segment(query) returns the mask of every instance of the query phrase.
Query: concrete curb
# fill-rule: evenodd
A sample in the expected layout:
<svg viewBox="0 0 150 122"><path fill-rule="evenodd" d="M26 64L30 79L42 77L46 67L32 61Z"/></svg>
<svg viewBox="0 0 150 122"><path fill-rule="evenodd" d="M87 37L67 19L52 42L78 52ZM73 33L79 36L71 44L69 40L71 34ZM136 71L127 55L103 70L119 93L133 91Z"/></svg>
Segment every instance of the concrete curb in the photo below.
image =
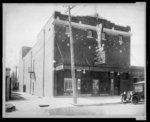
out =
<svg viewBox="0 0 150 122"><path fill-rule="evenodd" d="M110 105L114 105L123 104L120 102L115 102L113 103L98 103L84 104L77 104L71 103L71 105L79 107L90 106L97 106Z"/></svg>

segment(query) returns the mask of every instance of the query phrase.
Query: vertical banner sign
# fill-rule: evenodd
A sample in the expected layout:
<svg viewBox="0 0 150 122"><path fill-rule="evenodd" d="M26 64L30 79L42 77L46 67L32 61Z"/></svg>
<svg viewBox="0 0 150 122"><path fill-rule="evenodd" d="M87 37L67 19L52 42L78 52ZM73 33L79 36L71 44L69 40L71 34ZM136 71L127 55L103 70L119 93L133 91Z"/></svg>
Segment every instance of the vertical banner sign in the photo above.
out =
<svg viewBox="0 0 150 122"><path fill-rule="evenodd" d="M100 25L97 25L97 31L98 43L98 47L101 47L101 36L102 24L98 24Z"/></svg>
<svg viewBox="0 0 150 122"><path fill-rule="evenodd" d="M104 51L102 46L101 45L101 34L102 28L102 24L98 24L100 25L97 25L97 37L98 45L98 49L96 49L96 54L94 58L95 62L95 65L101 64L105 63L105 51Z"/></svg>

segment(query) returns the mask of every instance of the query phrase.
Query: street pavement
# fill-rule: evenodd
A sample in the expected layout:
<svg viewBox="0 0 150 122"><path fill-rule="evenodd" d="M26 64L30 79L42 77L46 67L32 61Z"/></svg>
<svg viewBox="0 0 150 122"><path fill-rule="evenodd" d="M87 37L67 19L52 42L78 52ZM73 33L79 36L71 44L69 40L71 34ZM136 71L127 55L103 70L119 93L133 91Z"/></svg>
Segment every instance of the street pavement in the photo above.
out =
<svg viewBox="0 0 150 122"><path fill-rule="evenodd" d="M5 103L8 104L12 103L11 104L15 105L16 109L16 111L10 112L6 112L3 117L32 117L68 117L72 116L76 117L85 117L83 116L89 117L93 117L115 116L119 115L124 117L129 116L145 116L145 104L143 103L139 103L139 105L134 105L131 103L125 104L121 104L120 96L109 96L89 97L78 97L77 101L77 105L73 103L73 98L71 97L53 97L55 98L45 97L41 98L35 95L31 95L26 93L18 92L13 92L13 96L11 100ZM43 105L47 105L47 107L39 107Z"/></svg>

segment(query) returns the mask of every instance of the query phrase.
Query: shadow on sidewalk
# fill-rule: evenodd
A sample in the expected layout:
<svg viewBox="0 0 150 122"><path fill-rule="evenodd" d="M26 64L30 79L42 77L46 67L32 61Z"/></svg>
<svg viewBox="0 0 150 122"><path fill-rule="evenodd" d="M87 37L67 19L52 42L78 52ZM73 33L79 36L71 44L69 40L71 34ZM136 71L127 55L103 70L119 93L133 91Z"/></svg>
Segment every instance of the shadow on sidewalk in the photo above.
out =
<svg viewBox="0 0 150 122"><path fill-rule="evenodd" d="M9 101L22 100L28 100L24 98L24 96L23 98L21 94L16 92L12 92L11 97L11 99Z"/></svg>
<svg viewBox="0 0 150 122"><path fill-rule="evenodd" d="M120 104L124 105L128 104L127 105L129 104L136 105L144 104L144 102L140 102L137 104L128 103L124 104L120 102L117 102L113 103L102 103L88 104L71 104L78 107L94 106L101 106L112 105L116 105Z"/></svg>

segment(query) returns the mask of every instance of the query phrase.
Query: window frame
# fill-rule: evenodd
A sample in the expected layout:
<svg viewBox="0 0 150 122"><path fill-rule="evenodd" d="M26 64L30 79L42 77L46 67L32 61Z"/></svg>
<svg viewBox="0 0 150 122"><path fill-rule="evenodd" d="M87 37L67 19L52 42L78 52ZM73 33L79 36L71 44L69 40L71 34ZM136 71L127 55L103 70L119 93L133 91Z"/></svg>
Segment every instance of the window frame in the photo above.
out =
<svg viewBox="0 0 150 122"><path fill-rule="evenodd" d="M93 34L91 30L87 30L87 38L93 38ZM89 33L90 31L90 35Z"/></svg>
<svg viewBox="0 0 150 122"><path fill-rule="evenodd" d="M121 35L119 35L119 41L123 41L123 36Z"/></svg>
<svg viewBox="0 0 150 122"><path fill-rule="evenodd" d="M69 35L70 34L70 30L68 26L67 26L65 30L65 34Z"/></svg>
<svg viewBox="0 0 150 122"><path fill-rule="evenodd" d="M104 32L102 32L102 40L106 40L106 33Z"/></svg>
<svg viewBox="0 0 150 122"><path fill-rule="evenodd" d="M68 92L68 91L72 92L73 91L72 84L72 79L70 78L64 78L64 92Z"/></svg>

